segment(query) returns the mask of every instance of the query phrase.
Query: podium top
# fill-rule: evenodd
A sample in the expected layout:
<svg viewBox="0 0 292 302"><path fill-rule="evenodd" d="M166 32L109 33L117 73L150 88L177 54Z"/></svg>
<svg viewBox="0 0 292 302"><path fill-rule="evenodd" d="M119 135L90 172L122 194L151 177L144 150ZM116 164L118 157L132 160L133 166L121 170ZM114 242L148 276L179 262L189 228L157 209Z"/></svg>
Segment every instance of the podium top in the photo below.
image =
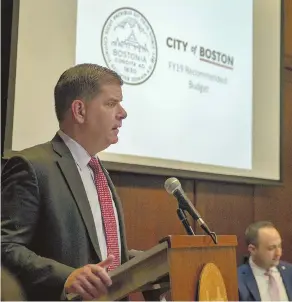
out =
<svg viewBox="0 0 292 302"><path fill-rule="evenodd" d="M201 247L199 248L206 247L223 247L232 246L236 247L237 245L237 237L234 235L218 235L217 238L218 241L216 245L210 236L202 235L197 235L193 236L189 235L170 235L163 239L161 242L165 241L169 243L168 244L169 248L188 248Z"/></svg>
<svg viewBox="0 0 292 302"><path fill-rule="evenodd" d="M172 297L176 300L184 300L191 301L195 295L194 278L198 278L197 274L201 269L203 263L215 262L223 273L223 277L228 276L232 273L232 278L227 279L231 285L226 289L235 288L235 293L230 295L232 300L238 300L237 293L237 288L235 249L237 242L236 236L230 235L226 235L217 236L218 240L216 245L209 236L203 235L198 235L194 236L188 235L171 235L163 239L161 243L138 255L109 273L110 277L112 278L113 284L109 289L107 294L97 299L100 301L111 301L120 300L132 292L144 290L150 291L157 289L153 287L166 277L171 279L171 285Z"/></svg>

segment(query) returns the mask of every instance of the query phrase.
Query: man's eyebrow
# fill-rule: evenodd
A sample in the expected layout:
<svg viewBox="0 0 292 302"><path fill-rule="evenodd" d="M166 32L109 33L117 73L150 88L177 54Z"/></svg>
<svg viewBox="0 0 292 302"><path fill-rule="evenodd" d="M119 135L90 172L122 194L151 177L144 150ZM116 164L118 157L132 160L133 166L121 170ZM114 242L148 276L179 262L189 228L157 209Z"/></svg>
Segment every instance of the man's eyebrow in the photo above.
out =
<svg viewBox="0 0 292 302"><path fill-rule="evenodd" d="M273 244L267 246L269 247L276 247L280 245L282 245L282 243L276 243L278 244Z"/></svg>
<svg viewBox="0 0 292 302"><path fill-rule="evenodd" d="M108 101L113 101L119 103L117 102L122 102L123 100L122 98L121 100L114 97L112 97L108 99L110 100Z"/></svg>

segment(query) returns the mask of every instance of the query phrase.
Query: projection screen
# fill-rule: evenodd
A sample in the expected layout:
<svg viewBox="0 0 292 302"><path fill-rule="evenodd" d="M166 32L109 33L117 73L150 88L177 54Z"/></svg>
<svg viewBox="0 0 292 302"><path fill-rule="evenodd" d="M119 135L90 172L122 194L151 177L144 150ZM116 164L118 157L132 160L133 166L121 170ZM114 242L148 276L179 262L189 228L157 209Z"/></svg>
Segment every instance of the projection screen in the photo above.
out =
<svg viewBox="0 0 292 302"><path fill-rule="evenodd" d="M279 0L219 0L163 0L159 1L123 0L118 1L74 0L20 0L14 11L14 23L8 110L5 144L6 151L22 149L51 140L58 128L54 110L53 88L60 75L66 69L78 63L94 63L109 67L119 73L123 79L123 105L129 114L119 133L119 142L99 154L108 169L114 170L195 178L203 178L255 183L278 183L281 179L281 83L282 25L283 3Z"/></svg>

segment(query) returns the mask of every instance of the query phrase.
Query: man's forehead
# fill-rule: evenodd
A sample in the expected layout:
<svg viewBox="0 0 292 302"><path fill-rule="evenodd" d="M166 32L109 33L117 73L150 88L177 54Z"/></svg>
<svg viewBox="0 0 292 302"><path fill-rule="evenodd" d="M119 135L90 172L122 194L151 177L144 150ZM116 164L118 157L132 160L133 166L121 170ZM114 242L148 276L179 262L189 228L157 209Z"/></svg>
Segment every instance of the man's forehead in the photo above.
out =
<svg viewBox="0 0 292 302"><path fill-rule="evenodd" d="M261 242L269 240L278 239L280 238L280 236L278 232L275 228L261 228L263 229L259 229L258 234L258 241Z"/></svg>
<svg viewBox="0 0 292 302"><path fill-rule="evenodd" d="M106 94L107 96L111 96L117 98L121 98L122 96L122 90L120 85L116 83L105 83L100 86L100 93L102 94Z"/></svg>

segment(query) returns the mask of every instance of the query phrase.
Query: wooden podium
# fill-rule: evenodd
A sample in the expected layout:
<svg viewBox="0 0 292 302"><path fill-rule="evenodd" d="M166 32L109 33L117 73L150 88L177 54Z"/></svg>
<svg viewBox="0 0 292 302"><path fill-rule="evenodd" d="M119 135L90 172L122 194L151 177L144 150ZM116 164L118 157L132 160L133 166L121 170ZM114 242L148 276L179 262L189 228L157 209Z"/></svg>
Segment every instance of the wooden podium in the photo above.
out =
<svg viewBox="0 0 292 302"><path fill-rule="evenodd" d="M205 236L173 235L166 238L159 244L151 249L140 254L110 273L113 283L109 290L108 294L100 297L99 301L109 301L120 300L131 293L139 291L142 292L146 301L158 301L161 293L170 290L172 301L193 301L197 300L198 286L202 269L205 264L210 263L214 263L219 269L224 280L228 301L238 301L238 293L236 255L236 251L237 241L236 236L218 236L218 243L214 244L212 240L209 236Z"/></svg>

